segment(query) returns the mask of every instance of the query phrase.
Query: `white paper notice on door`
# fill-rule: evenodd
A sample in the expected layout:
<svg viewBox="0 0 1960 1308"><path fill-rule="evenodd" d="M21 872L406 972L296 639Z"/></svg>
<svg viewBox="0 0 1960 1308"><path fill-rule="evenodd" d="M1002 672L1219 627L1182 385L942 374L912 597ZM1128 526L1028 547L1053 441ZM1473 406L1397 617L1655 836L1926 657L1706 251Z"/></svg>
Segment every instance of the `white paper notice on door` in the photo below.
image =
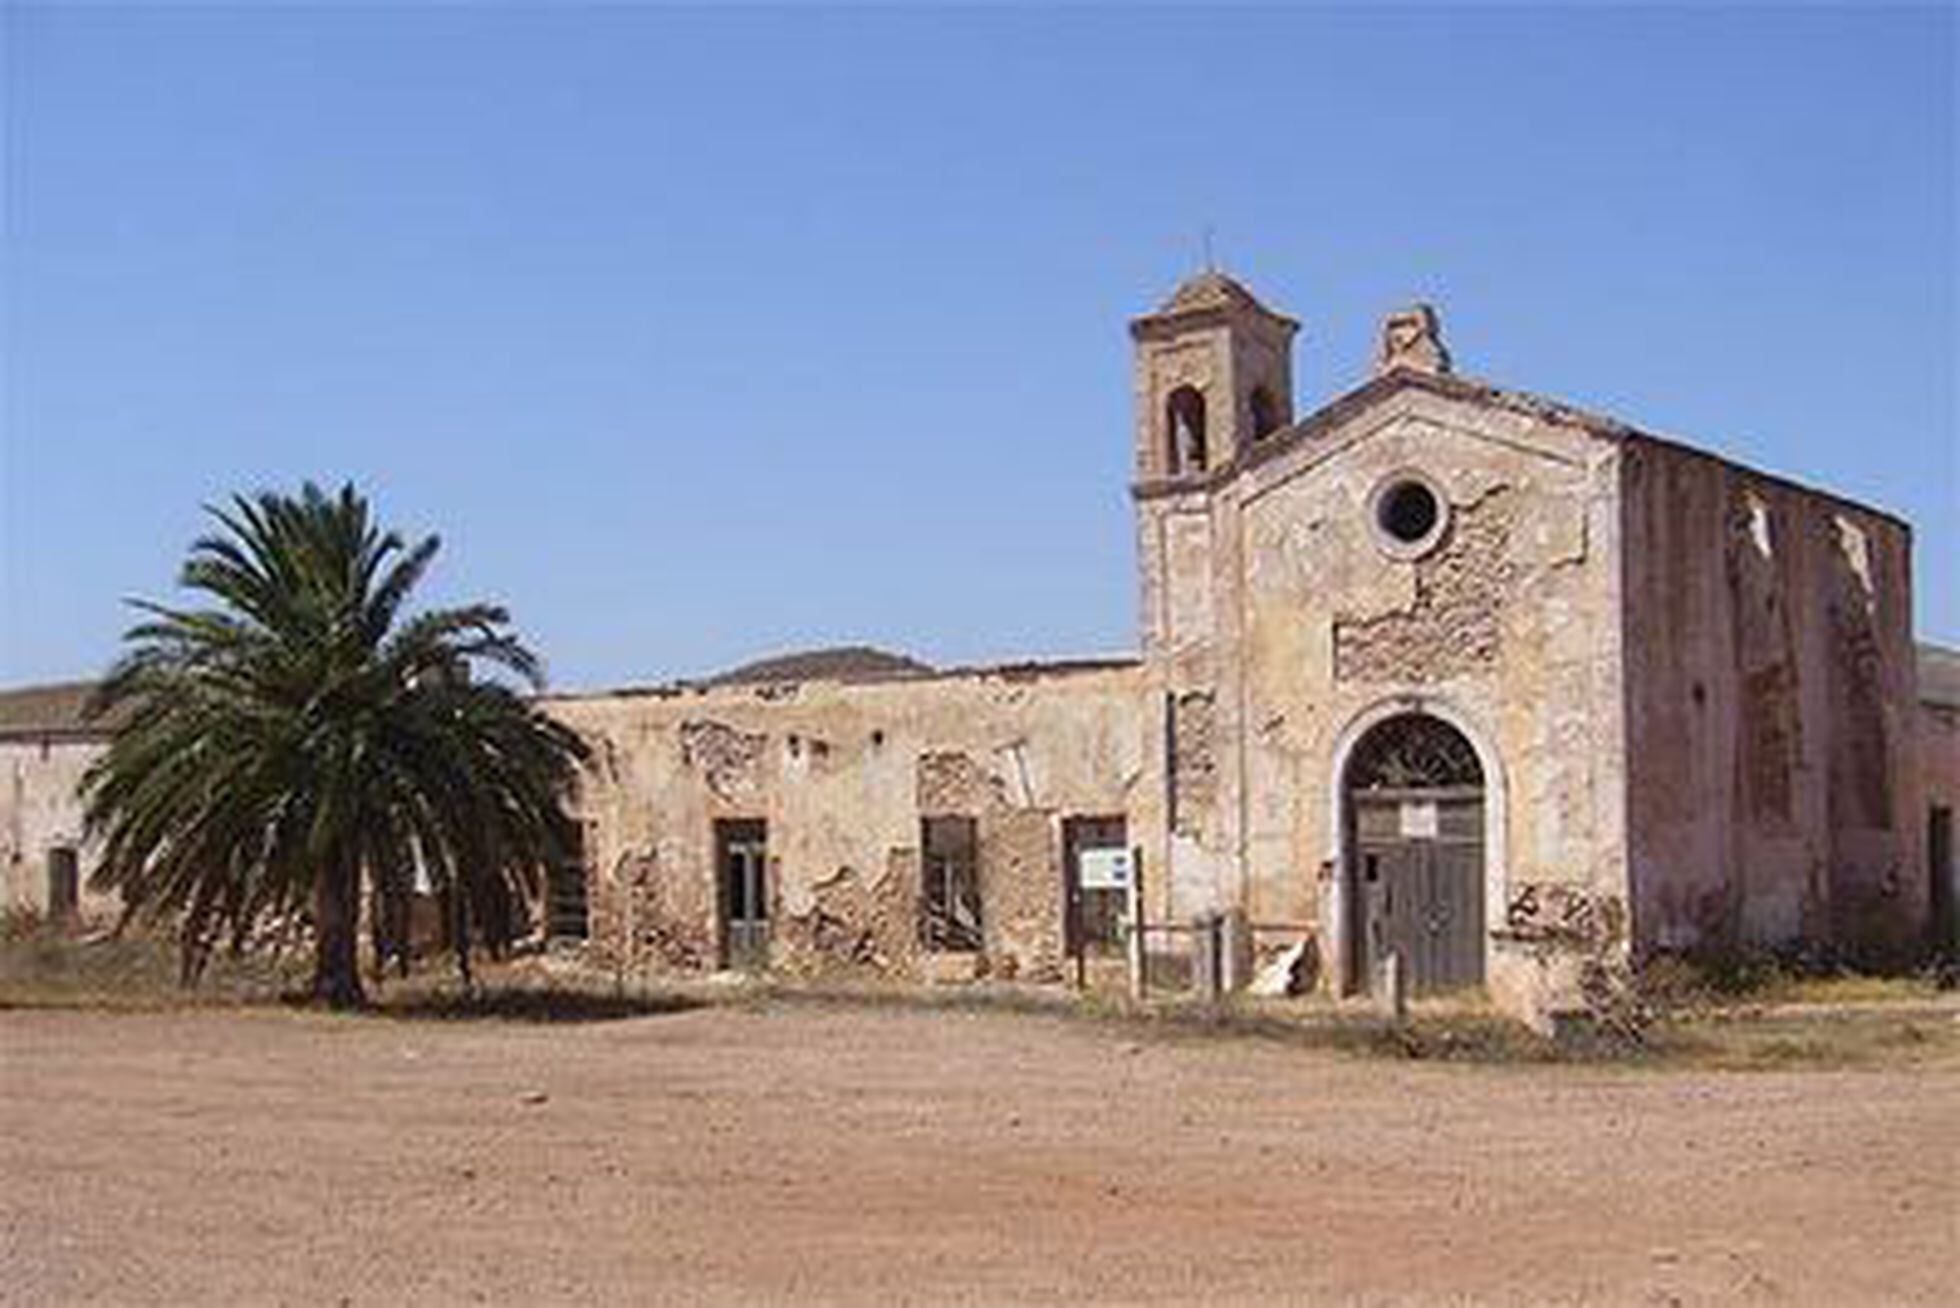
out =
<svg viewBox="0 0 1960 1308"><path fill-rule="evenodd" d="M1432 839L1436 837L1439 829L1438 806L1434 801L1406 800L1399 805L1400 833L1403 838Z"/></svg>

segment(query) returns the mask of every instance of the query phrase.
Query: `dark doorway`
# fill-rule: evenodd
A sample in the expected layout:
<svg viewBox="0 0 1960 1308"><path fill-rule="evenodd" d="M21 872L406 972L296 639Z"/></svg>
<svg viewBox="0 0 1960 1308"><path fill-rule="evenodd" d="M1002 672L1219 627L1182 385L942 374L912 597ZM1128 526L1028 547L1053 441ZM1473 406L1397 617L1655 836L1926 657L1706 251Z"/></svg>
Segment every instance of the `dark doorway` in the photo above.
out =
<svg viewBox="0 0 1960 1308"><path fill-rule="evenodd" d="M77 850L72 846L61 845L50 848L47 855L48 877L47 912L50 918L63 919L75 916L79 909L79 864Z"/></svg>
<svg viewBox="0 0 1960 1308"><path fill-rule="evenodd" d="M1956 922L1951 807L1934 805L1929 808L1927 842L1929 885L1928 904L1929 908L1928 931L1930 948L1936 957L1953 958L1960 941L1960 922Z"/></svg>
<svg viewBox="0 0 1960 1308"><path fill-rule="evenodd" d="M1095 851L1121 852L1127 849L1126 819L1119 816L1067 817L1063 825L1067 951L1071 957L1119 954L1124 944L1123 927L1128 911L1128 890L1112 883L1112 878L1099 874ZM1090 875L1084 882L1084 854L1089 855Z"/></svg>
<svg viewBox="0 0 1960 1308"><path fill-rule="evenodd" d="M769 895L765 822L757 819L716 821L715 825L721 957L723 967L750 970L766 967L769 955Z"/></svg>
<svg viewBox="0 0 1960 1308"><path fill-rule="evenodd" d="M1411 993L1431 993L1478 985L1484 981L1484 777L1474 749L1454 726L1419 712L1392 718L1373 727L1355 747L1344 778L1350 851L1352 974L1360 988L1372 989L1390 952L1400 955L1404 981Z"/></svg>
<svg viewBox="0 0 1960 1308"><path fill-rule="evenodd" d="M929 816L922 819L922 870L920 935L923 947L932 952L972 952L982 949L984 934L975 818L965 816Z"/></svg>
<svg viewBox="0 0 1960 1308"><path fill-rule="evenodd" d="M545 916L547 938L553 940L586 940L589 936L589 910L584 831L580 828L573 831L570 846L563 861L551 867L547 875Z"/></svg>

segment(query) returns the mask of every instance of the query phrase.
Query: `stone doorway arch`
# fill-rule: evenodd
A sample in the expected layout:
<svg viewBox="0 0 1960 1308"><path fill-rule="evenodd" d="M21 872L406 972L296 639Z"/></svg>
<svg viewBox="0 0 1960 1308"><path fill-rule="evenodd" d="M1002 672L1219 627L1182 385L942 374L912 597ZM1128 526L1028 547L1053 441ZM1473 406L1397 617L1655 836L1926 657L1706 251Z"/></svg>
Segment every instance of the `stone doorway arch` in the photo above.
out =
<svg viewBox="0 0 1960 1308"><path fill-rule="evenodd" d="M1341 840L1343 969L1350 990L1375 989L1388 956L1400 955L1405 983L1412 993L1433 993L1484 984L1488 880L1489 778L1476 744L1451 721L1418 707L1378 715L1354 736L1340 760L1337 775Z"/></svg>

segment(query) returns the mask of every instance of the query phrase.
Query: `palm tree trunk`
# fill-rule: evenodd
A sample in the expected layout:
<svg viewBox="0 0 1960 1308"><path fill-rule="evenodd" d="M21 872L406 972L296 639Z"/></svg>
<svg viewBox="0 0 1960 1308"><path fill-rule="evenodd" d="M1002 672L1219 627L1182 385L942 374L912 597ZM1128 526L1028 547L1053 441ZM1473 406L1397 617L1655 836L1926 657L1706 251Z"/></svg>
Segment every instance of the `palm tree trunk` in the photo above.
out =
<svg viewBox="0 0 1960 1308"><path fill-rule="evenodd" d="M469 898L467 888L453 882L449 901L451 910L450 927L451 943L462 983L466 991L474 991L475 986L470 957L471 933Z"/></svg>
<svg viewBox="0 0 1960 1308"><path fill-rule="evenodd" d="M358 863L345 859L332 859L315 883L316 963L312 989L313 999L335 1009L359 1008L365 1001L357 966L359 895Z"/></svg>

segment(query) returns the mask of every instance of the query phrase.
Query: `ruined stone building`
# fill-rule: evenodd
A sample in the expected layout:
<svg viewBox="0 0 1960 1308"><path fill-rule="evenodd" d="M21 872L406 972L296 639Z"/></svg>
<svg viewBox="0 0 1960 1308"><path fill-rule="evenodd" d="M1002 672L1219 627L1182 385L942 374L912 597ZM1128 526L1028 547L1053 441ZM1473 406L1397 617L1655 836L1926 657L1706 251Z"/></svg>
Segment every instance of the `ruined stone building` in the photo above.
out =
<svg viewBox="0 0 1960 1308"><path fill-rule="evenodd" d="M1545 1003L1591 958L1804 943L1891 961L1910 957L1953 926L1952 814L1960 784L1960 658L1912 642L1909 527L1894 517L1551 400L1459 376L1426 305L1387 318L1372 376L1311 414L1294 413L1291 321L1229 277L1208 271L1133 323L1135 500L1142 638L1134 658L946 670L868 654L764 664L707 682L548 697L550 711L586 735L595 753L581 796L584 861L555 884L550 923L606 959L684 969L751 966L932 976L1065 977L1075 956L1115 949L1134 872L1146 921L1172 928L1225 913L1243 954L1311 941L1324 987L1368 990L1393 952L1418 990L1484 985L1513 1008ZM16 693L0 717L8 902L74 895L76 762L94 749L58 689ZM1190 934L1151 933L1152 954L1188 955Z"/></svg>

